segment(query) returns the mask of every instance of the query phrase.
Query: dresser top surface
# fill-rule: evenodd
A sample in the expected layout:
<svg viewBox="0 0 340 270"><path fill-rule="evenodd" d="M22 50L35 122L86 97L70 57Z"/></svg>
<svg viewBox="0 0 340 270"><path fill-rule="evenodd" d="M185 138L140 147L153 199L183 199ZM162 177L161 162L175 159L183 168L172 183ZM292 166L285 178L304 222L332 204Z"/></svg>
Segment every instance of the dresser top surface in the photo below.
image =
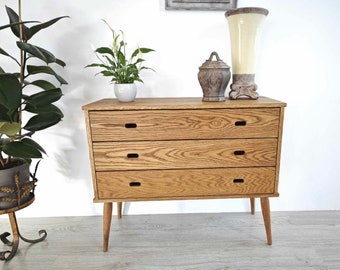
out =
<svg viewBox="0 0 340 270"><path fill-rule="evenodd" d="M242 99L244 100L232 100L228 99L224 102L203 102L202 98L196 97L191 97L187 98L183 97L178 97L174 98L138 98L132 102L120 102L115 99L102 99L83 106L82 109L86 111L89 110L138 110L173 109L212 109L255 108L281 107L285 107L286 103L269 98L265 97L260 97L256 100Z"/></svg>

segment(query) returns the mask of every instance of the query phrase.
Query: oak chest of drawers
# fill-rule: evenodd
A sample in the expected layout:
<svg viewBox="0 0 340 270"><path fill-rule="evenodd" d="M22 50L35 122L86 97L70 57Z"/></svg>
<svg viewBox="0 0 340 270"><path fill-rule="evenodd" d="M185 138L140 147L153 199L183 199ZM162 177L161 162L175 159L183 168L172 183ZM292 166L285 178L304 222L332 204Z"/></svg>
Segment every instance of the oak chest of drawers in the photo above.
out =
<svg viewBox="0 0 340 270"><path fill-rule="evenodd" d="M200 98L162 98L138 99L130 103L121 103L114 99L105 99L83 106L86 122L94 192L94 202L104 202L104 239L103 250L107 251L112 212L112 202L117 202L119 219L121 215L122 202L129 201L200 199L225 198L250 198L252 209L254 213L254 198L261 198L261 204L267 236L267 243L271 244L269 197L278 196L278 186L282 129L285 103L260 96L259 100L228 100L224 102L202 102Z"/></svg>

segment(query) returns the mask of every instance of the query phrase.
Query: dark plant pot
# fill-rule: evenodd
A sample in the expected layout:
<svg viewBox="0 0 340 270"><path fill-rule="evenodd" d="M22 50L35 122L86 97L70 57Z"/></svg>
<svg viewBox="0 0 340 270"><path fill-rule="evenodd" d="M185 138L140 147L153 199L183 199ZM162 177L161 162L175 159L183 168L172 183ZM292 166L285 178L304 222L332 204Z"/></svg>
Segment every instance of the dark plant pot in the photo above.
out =
<svg viewBox="0 0 340 270"><path fill-rule="evenodd" d="M16 166L6 169L0 170L0 210L10 209L16 207L29 201L32 188L34 187L34 182L30 180L29 163L22 163Z"/></svg>

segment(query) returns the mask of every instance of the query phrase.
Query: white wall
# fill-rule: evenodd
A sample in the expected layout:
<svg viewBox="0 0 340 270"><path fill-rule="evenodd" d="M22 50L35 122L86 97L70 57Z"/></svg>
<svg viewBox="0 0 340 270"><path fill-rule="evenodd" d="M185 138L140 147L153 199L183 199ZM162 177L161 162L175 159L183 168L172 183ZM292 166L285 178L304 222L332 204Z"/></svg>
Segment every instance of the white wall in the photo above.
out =
<svg viewBox="0 0 340 270"><path fill-rule="evenodd" d="M61 72L70 84L62 89L65 95L60 104L66 116L61 124L39 135L41 143L49 154L41 164L38 174L39 181L36 191L36 200L33 205L20 212L20 216L46 216L97 215L102 213L102 205L92 203L93 194L84 119L81 106L101 98L113 97L113 88L105 77L95 76L95 69L84 69L84 66L96 60L91 48L91 43L96 47L110 44L110 34L101 19L105 19L113 26L124 31L131 51L138 45L154 48L157 52L146 56L148 65L155 69L157 73L145 72L143 78L145 83L139 85L138 97L203 96L197 78L198 68L215 49L222 59L230 65L231 61L227 22L222 11L164 11L164 0L113 0L83 1L32 0L23 2L23 17L27 20L45 20L67 14L72 17L59 22L43 34L38 34L34 42L48 48L68 64ZM340 105L339 82L340 73L338 48L340 48L340 38L338 27L340 23L340 2L331 0L285 0L239 0L238 6L258 6L267 8L270 12L267 18L261 40L256 78L260 94L287 102L280 179L280 197L271 199L272 211L295 210L338 210L340 206L339 194L340 190L340 141L340 114L337 109ZM125 214L239 211L249 210L248 200L233 200L139 202L126 205ZM0 31L1 46L7 50L12 43L9 32ZM1 6L0 25L7 23L6 11ZM11 0L3 0L4 4L16 9ZM4 58L0 58L0 65L4 65Z"/></svg>

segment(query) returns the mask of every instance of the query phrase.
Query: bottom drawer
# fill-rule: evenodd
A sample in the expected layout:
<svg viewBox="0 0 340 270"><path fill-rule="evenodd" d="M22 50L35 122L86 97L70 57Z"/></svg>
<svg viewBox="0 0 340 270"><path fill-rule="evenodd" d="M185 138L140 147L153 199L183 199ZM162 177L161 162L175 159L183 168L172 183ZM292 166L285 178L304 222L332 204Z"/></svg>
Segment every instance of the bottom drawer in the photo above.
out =
<svg viewBox="0 0 340 270"><path fill-rule="evenodd" d="M110 199L137 200L177 199L184 198L217 197L222 197L263 194L273 194L275 189L275 167L260 167L256 168L236 168L214 169L180 170L162 170L140 171L96 172L98 193L95 199L102 200Z"/></svg>

